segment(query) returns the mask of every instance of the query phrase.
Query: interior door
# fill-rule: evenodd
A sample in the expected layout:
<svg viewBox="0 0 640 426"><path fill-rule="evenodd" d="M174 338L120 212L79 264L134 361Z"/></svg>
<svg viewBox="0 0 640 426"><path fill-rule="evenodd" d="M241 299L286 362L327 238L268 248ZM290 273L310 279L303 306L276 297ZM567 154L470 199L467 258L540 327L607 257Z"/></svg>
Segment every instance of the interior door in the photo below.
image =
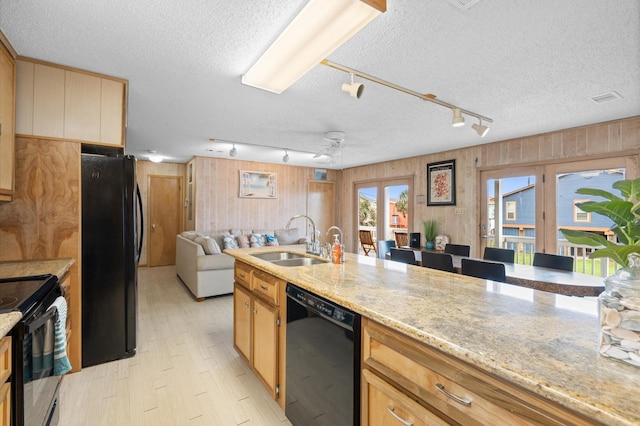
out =
<svg viewBox="0 0 640 426"><path fill-rule="evenodd" d="M158 176L150 175L148 183L148 204L149 208L148 243L148 266L175 265L175 255L176 249L175 244L176 236L180 231L182 204L182 177L176 176Z"/></svg>

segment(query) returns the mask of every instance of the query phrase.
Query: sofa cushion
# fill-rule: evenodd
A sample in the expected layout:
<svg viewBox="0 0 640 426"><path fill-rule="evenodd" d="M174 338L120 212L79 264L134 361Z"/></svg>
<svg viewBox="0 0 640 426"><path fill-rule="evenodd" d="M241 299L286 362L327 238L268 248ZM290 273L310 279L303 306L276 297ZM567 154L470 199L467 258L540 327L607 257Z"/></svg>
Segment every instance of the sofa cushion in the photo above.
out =
<svg viewBox="0 0 640 426"><path fill-rule="evenodd" d="M266 235L270 235L274 236L274 230L272 229L253 229L251 233Z"/></svg>
<svg viewBox="0 0 640 426"><path fill-rule="evenodd" d="M199 234L195 231L185 231L180 234L180 235L192 241L195 241L195 238L199 237Z"/></svg>
<svg viewBox="0 0 640 426"><path fill-rule="evenodd" d="M238 248L236 237L232 235L224 235L223 238L223 243L224 249L234 249Z"/></svg>
<svg viewBox="0 0 640 426"><path fill-rule="evenodd" d="M278 240L275 236L266 234L268 235L264 236L266 237L266 245L269 246L279 246L279 244Z"/></svg>
<svg viewBox="0 0 640 426"><path fill-rule="evenodd" d="M251 247L249 237L251 236L247 235L237 235L236 238L237 243L240 249L241 248L247 248Z"/></svg>
<svg viewBox="0 0 640 426"><path fill-rule="evenodd" d="M250 236L250 243L251 247L264 247L266 244L266 239L264 235L259 233L252 233Z"/></svg>
<svg viewBox="0 0 640 426"><path fill-rule="evenodd" d="M281 229L275 230L275 237L277 238L280 245L284 245L297 244L301 237L301 233L300 228L291 228L289 229Z"/></svg>
<svg viewBox="0 0 640 426"><path fill-rule="evenodd" d="M220 254L221 252L220 248L214 238L208 237L196 237L194 242L201 245L206 255L213 255Z"/></svg>

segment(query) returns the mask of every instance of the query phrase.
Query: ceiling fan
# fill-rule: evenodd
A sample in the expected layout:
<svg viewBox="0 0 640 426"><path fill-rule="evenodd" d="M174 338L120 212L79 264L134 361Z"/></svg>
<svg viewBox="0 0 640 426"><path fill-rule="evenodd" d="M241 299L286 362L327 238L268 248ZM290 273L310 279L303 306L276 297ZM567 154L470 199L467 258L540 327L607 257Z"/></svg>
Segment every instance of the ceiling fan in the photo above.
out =
<svg viewBox="0 0 640 426"><path fill-rule="evenodd" d="M316 153L313 158L327 157L330 164L334 164L335 158L341 156L344 148L344 144L345 132L339 131L331 131L325 133L323 141L327 142L324 148Z"/></svg>

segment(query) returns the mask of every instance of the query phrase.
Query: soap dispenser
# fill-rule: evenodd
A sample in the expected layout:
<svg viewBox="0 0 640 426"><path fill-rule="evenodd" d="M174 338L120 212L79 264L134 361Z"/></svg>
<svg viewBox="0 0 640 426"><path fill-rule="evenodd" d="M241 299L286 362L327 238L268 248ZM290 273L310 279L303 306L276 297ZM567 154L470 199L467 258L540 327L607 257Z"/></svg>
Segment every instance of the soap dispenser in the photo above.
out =
<svg viewBox="0 0 640 426"><path fill-rule="evenodd" d="M343 263L342 262L342 246L339 239L339 234L334 234L334 239L331 250L331 259L332 263L339 264Z"/></svg>

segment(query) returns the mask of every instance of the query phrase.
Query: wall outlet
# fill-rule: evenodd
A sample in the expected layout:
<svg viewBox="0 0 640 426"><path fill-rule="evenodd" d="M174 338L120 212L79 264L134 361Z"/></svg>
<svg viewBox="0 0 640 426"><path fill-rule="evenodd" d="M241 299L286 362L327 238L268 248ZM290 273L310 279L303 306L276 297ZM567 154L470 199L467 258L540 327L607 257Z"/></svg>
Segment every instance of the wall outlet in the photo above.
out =
<svg viewBox="0 0 640 426"><path fill-rule="evenodd" d="M467 213L467 209L465 208L456 208L455 210L455 214L458 215L466 215Z"/></svg>

